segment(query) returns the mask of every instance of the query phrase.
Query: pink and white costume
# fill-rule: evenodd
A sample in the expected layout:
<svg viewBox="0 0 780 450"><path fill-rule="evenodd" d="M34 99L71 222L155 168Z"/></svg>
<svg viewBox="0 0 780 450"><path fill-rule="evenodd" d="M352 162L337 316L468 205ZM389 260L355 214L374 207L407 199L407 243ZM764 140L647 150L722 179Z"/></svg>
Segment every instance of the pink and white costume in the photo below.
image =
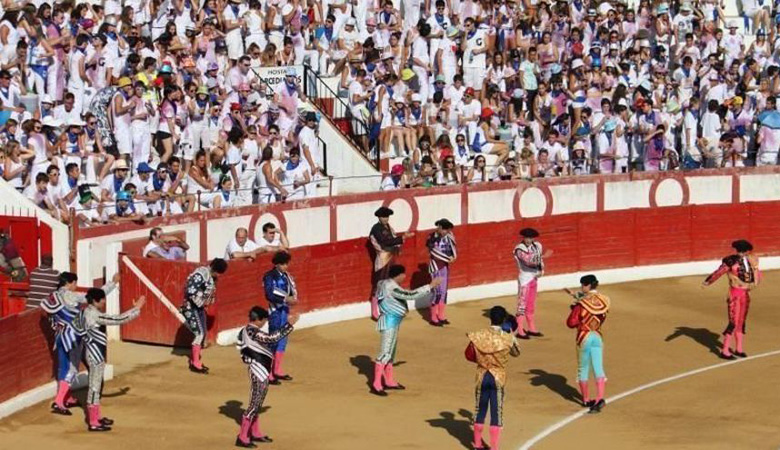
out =
<svg viewBox="0 0 780 450"><path fill-rule="evenodd" d="M519 273L518 280L517 310L516 314L518 322L518 335L524 336L526 330L523 326L523 317L527 323L528 327L527 331L533 334L538 333L535 324L534 319L538 279L544 268L543 257L542 258L543 249L541 243L533 241L529 246L524 242L519 243L514 249L513 254L517 263Z"/></svg>

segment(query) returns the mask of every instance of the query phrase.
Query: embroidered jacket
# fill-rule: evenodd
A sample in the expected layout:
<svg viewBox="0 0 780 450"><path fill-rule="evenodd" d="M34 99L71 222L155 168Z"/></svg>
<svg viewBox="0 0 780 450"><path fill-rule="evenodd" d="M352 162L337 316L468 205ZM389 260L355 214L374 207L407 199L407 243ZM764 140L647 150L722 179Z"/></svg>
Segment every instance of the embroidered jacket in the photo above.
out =
<svg viewBox="0 0 780 450"><path fill-rule="evenodd" d="M377 330L381 332L391 328L397 328L409 310L407 302L413 302L419 299L423 299L431 294L431 289L430 285L425 285L413 290L407 290L403 288L393 279L380 280L377 290L377 294L379 303L380 316L377 325Z"/></svg>
<svg viewBox="0 0 780 450"><path fill-rule="evenodd" d="M216 283L208 266L203 266L196 269L187 277L185 292L185 301L189 301L195 306L199 308L203 308L215 302Z"/></svg>
<svg viewBox="0 0 780 450"><path fill-rule="evenodd" d="M284 338L293 331L293 326L288 323L274 333L268 333L257 327L251 324L246 325L239 333L236 346L241 354L242 361L249 366L252 373L262 381L268 379L270 372L276 343Z"/></svg>
<svg viewBox="0 0 780 450"><path fill-rule="evenodd" d="M372 227L369 235L369 239L376 252L374 271L378 271L388 264L392 258L393 253L397 252L403 243L403 238L400 236L396 236L391 227L377 222Z"/></svg>
<svg viewBox="0 0 780 450"><path fill-rule="evenodd" d="M273 312L278 310L289 311L288 299L293 298L297 298L297 293L295 283L291 275L280 271L275 268L265 273L263 280L264 289L266 298L269 304L269 311Z"/></svg>
<svg viewBox="0 0 780 450"><path fill-rule="evenodd" d="M521 284L525 284L536 278L537 274L544 270L543 253L543 248L541 243L535 241L531 245L527 245L522 241L514 248L513 255L516 261L519 272L519 276Z"/></svg>
<svg viewBox="0 0 780 450"><path fill-rule="evenodd" d="M590 332L596 332L601 334L601 328L606 318L610 305L610 301L608 297L594 290L579 296L579 300L574 304L571 312L567 320L567 327L577 329L576 341L579 346Z"/></svg>
<svg viewBox="0 0 780 450"><path fill-rule="evenodd" d="M452 233L442 236L438 234L439 233L435 231L429 235L426 245L429 250L430 257L429 268L429 273L434 273L440 269L448 266L457 256L457 249L454 235Z"/></svg>
<svg viewBox="0 0 780 450"><path fill-rule="evenodd" d="M736 276L741 281L745 283L753 283L759 280L760 276L760 272L757 267L754 268L748 257L744 257L734 254L723 259L719 268L707 277L704 282L705 285L710 285L716 281L726 273L731 273Z"/></svg>
<svg viewBox="0 0 780 450"><path fill-rule="evenodd" d="M486 329L466 334L475 348L477 368L476 384L480 385L484 376L487 372L491 373L499 386L504 386L506 382L506 366L510 356L519 356L519 350L515 339L512 334L504 331L500 327L492 326Z"/></svg>
<svg viewBox="0 0 780 450"><path fill-rule="evenodd" d="M108 314L101 311L93 305L88 305L77 317L74 321L73 326L74 330L83 338L87 354L94 362L98 363L105 362L107 351L107 343L106 326L116 325L116 326L124 324L136 318L140 315L140 309L134 307L118 315Z"/></svg>
<svg viewBox="0 0 780 450"><path fill-rule="evenodd" d="M80 313L80 307L87 303L85 293L69 291L63 287L55 291L45 300L41 303L41 307L49 316L50 323L55 334L54 349L60 344L64 351L68 352L74 348L80 342L81 337L73 327L73 322ZM113 291L116 287L116 283L110 282L101 288L107 295Z"/></svg>

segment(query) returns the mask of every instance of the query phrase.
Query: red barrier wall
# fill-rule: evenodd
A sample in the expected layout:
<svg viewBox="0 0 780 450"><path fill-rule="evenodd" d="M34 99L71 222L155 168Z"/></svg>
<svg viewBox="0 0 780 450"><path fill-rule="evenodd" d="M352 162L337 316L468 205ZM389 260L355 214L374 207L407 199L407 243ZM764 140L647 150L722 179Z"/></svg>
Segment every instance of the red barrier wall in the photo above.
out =
<svg viewBox="0 0 780 450"><path fill-rule="evenodd" d="M29 310L22 313L0 319L0 379L0 402L7 400L18 394L41 385L52 380L55 374L55 364L52 352L53 336L48 322L41 310Z"/></svg>
<svg viewBox="0 0 780 450"><path fill-rule="evenodd" d="M120 303L122 311L132 307L133 301L141 295L145 295L149 301L146 305L140 318L122 326L121 334L124 340L173 345L189 345L193 336L156 297L131 271L120 256L120 274L121 278ZM181 305L186 277L198 266L194 263L169 261L143 258L138 255L129 258L171 302L177 308ZM214 322L215 306L208 311L209 330L208 339L213 341L216 331ZM223 295L218 291L218 302Z"/></svg>
<svg viewBox="0 0 780 450"><path fill-rule="evenodd" d="M780 234L780 202L706 206L689 206L641 209L585 214L551 216L534 219L459 226L455 230L459 254L451 274L450 287L459 287L511 280L517 276L512 250L519 239L517 234L520 227L533 226L542 232L541 242L555 253L547 259L547 273L552 274L721 258L730 251L730 242L738 238L750 239L761 254L780 254L780 243L774 237ZM291 271L297 282L302 312L358 302L369 297L372 262L366 239L356 239L330 244L292 249ZM267 306L262 289L262 274L271 268L270 255L266 255L253 262L243 261L231 262L227 273L219 279L217 293L217 309L209 312L216 318L211 333L240 326L245 322L249 307L256 304ZM170 344L175 342L187 345L192 335L178 327L174 317L155 300L143 315L122 330L123 339ZM178 307L186 277L195 266L188 263L175 263L132 257L140 268ZM407 240L396 262L406 265L413 287L427 282L427 253L425 232ZM141 294L151 295L136 282L124 282L128 270L123 267L122 309L129 308L133 298Z"/></svg>

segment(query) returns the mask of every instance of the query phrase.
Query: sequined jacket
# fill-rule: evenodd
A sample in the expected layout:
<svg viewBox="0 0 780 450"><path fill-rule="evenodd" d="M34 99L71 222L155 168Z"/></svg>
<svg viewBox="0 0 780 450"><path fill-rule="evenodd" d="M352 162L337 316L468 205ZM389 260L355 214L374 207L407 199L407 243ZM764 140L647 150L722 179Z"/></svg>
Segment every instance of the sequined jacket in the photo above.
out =
<svg viewBox="0 0 780 450"><path fill-rule="evenodd" d="M482 383L482 379L487 372L491 373L499 386L505 386L506 382L506 367L510 356L518 356L520 352L513 334L503 331L500 327L492 326L489 328L469 333L467 335L475 350L477 367L476 384L478 386Z"/></svg>

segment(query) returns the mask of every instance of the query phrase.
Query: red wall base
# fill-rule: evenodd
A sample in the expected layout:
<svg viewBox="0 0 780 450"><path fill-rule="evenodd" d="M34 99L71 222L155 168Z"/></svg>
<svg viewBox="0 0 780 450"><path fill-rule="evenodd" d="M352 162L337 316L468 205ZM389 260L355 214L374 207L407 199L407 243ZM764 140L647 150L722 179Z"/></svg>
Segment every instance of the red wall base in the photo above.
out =
<svg viewBox="0 0 780 450"><path fill-rule="evenodd" d="M53 343L53 335L48 321L45 314L40 310L29 310L0 320L0 361L4 362L0 366L0 402L7 400L21 393L51 381L56 373L56 367L52 349Z"/></svg>

